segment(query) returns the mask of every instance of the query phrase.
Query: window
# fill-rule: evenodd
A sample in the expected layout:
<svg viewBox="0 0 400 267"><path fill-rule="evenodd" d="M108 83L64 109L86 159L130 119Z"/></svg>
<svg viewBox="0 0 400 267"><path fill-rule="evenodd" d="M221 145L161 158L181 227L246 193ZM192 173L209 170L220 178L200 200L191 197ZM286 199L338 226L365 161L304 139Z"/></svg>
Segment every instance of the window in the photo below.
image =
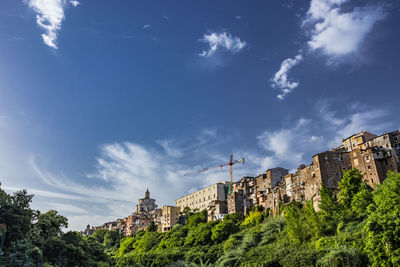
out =
<svg viewBox="0 0 400 267"><path fill-rule="evenodd" d="M371 167L372 166L368 165L368 169L371 169Z"/></svg>

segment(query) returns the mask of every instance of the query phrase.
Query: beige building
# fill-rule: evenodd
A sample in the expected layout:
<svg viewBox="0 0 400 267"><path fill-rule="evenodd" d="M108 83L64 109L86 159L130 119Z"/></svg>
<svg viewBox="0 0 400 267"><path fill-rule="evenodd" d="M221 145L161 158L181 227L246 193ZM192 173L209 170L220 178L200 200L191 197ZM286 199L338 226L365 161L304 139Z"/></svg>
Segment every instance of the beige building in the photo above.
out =
<svg viewBox="0 0 400 267"><path fill-rule="evenodd" d="M178 223L180 215L180 207L170 206L163 206L162 209L161 228L159 226L159 231L161 230L161 232L166 232L172 229L172 227Z"/></svg>
<svg viewBox="0 0 400 267"><path fill-rule="evenodd" d="M217 183L180 198L175 201L175 206L180 207L182 212L185 207L189 207L192 211L197 210L199 211L208 209L209 206L212 206L215 201L226 201L227 199L226 194L227 196L227 191L229 186L229 182L224 182L222 183Z"/></svg>

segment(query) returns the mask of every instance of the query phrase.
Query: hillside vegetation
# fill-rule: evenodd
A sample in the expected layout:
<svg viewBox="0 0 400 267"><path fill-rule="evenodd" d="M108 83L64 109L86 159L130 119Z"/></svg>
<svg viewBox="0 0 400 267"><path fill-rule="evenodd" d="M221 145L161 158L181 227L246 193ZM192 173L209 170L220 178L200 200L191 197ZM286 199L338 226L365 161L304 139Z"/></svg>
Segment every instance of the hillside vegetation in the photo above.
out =
<svg viewBox="0 0 400 267"><path fill-rule="evenodd" d="M339 185L340 192L336 198L327 187L320 188L321 200L318 213L314 210L312 201L304 204L296 203L280 207L280 214L274 217L257 207L243 220L240 214L232 214L225 217L223 221L207 222L207 215L205 211L189 214L186 225L177 225L169 232L159 233L153 224L145 231L140 231L136 236L122 237L116 232L104 230L96 231L93 236L83 237L74 232L62 233L61 228L67 224L66 219L53 210L42 215L29 209L31 197L24 191L18 192L11 196L0 190L0 223L7 223L8 227L4 255L0 257L0 263L6 263L14 250L19 251L20 259L24 254L27 261L34 263L45 262L49 265L62 266L166 266L365 266L400 266L400 175L389 171L386 181L373 192L362 180L362 175L356 170L350 170L345 173Z"/></svg>

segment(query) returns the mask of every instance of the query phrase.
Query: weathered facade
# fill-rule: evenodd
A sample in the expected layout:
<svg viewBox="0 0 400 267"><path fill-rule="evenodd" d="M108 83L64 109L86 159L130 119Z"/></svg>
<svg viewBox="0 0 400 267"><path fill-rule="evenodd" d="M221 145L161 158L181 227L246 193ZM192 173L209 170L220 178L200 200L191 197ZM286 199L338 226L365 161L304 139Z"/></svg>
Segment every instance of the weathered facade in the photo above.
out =
<svg viewBox="0 0 400 267"><path fill-rule="evenodd" d="M177 224L179 222L180 212L180 207L170 206L163 206L162 209L162 217L160 226L158 228L159 231L164 232L171 230L173 226Z"/></svg>
<svg viewBox="0 0 400 267"><path fill-rule="evenodd" d="M228 213L232 213L239 212L245 214L245 215L249 213L252 206L258 204L256 192L257 192L257 177L246 176L237 182L233 183L232 187L232 191L228 198Z"/></svg>
<svg viewBox="0 0 400 267"><path fill-rule="evenodd" d="M208 221L212 221L220 219L224 219L223 218L227 213L228 215L228 210L227 201L225 200L215 200L210 202L208 207L207 208L208 217Z"/></svg>

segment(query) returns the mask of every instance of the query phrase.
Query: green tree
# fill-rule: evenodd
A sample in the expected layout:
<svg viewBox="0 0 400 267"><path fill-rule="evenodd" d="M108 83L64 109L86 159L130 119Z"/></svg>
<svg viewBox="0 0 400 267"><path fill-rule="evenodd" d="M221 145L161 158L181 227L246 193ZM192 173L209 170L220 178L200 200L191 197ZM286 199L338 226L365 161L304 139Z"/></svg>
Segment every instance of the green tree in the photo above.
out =
<svg viewBox="0 0 400 267"><path fill-rule="evenodd" d="M125 254L129 252L133 249L133 246L132 246L135 241L135 237L126 237L121 240L120 245L116 253L116 257L121 257Z"/></svg>
<svg viewBox="0 0 400 267"><path fill-rule="evenodd" d="M158 237L158 233L156 232L145 232L143 236L140 239L136 248L139 252L146 252L148 251L154 247L159 243Z"/></svg>
<svg viewBox="0 0 400 267"><path fill-rule="evenodd" d="M319 191L321 199L318 206L320 210L318 213L322 226L321 225L323 234L331 234L335 233L338 224L340 219L340 214L341 210L340 205L337 201L335 196L334 196L329 188L323 185L322 185Z"/></svg>
<svg viewBox="0 0 400 267"><path fill-rule="evenodd" d="M17 191L11 195L8 194L0 188L0 224L7 224L7 230L5 242L4 247L6 250L11 246L9 245L17 240L21 240L25 238L27 234L31 229L32 224L31 223L34 213L34 212L30 207L30 202L32 201L33 195L29 195L26 190Z"/></svg>
<svg viewBox="0 0 400 267"><path fill-rule="evenodd" d="M318 239L322 234L323 230L323 225L321 222L320 216L318 214L315 210L314 207L313 202L312 200L306 202L303 208L304 217L308 227L309 231L314 237Z"/></svg>
<svg viewBox="0 0 400 267"><path fill-rule="evenodd" d="M198 212L191 215L188 218L186 225L191 229L195 228L198 224L202 223L206 223L207 221L207 211L205 210Z"/></svg>
<svg viewBox="0 0 400 267"><path fill-rule="evenodd" d="M212 233L211 238L212 240L217 242L221 242L227 239L230 235L235 233L240 229L238 225L235 221L227 219L224 219L224 220L212 228Z"/></svg>
<svg viewBox="0 0 400 267"><path fill-rule="evenodd" d="M67 227L68 226L68 222L67 218L61 215L55 210L50 210L47 212L42 214L38 214L36 223L34 225L35 228L39 229L40 233L40 234L43 238L47 240L49 238L55 236L61 236L62 232L62 229Z"/></svg>
<svg viewBox="0 0 400 267"><path fill-rule="evenodd" d="M93 237L95 237L99 243L103 243L104 242L104 238L107 233L110 230L104 229L99 229L94 232Z"/></svg>
<svg viewBox="0 0 400 267"><path fill-rule="evenodd" d="M284 217L286 222L286 230L289 237L292 241L293 243L298 245L301 244L310 238L310 233L308 230L304 216L301 209L298 207L293 203L286 208Z"/></svg>
<svg viewBox="0 0 400 267"><path fill-rule="evenodd" d="M212 229L216 222L211 222L207 223L201 223L197 225L197 227L190 231L189 232L187 237L185 241L185 245L188 246L193 246L206 245L211 244L211 239Z"/></svg>
<svg viewBox="0 0 400 267"><path fill-rule="evenodd" d="M249 227L254 226L259 224L264 220L265 216L266 215L262 212L257 210L253 211L251 211L245 218L244 222L242 224L243 227Z"/></svg>
<svg viewBox="0 0 400 267"><path fill-rule="evenodd" d="M121 234L117 231L107 231L104 237L104 239L103 243L106 248L110 248L113 247L118 244L121 237Z"/></svg>
<svg viewBox="0 0 400 267"><path fill-rule="evenodd" d="M400 266L400 182L400 175L390 171L387 175L387 179L373 192L373 204L368 208L371 213L369 216L365 229L367 235L366 242L366 250L368 251L368 255L373 266Z"/></svg>
<svg viewBox="0 0 400 267"><path fill-rule="evenodd" d="M339 201L339 203L345 207L345 208L350 209L353 198L360 190L362 185L362 174L356 169L350 169L352 170L345 171L343 177L339 183L339 189L340 191L338 195Z"/></svg>
<svg viewBox="0 0 400 267"><path fill-rule="evenodd" d="M364 183L361 187L360 191L354 195L354 196L351 203L351 207L352 211L356 213L357 215L361 217L365 217L367 214L367 208L373 201L373 194L371 188L370 188Z"/></svg>

